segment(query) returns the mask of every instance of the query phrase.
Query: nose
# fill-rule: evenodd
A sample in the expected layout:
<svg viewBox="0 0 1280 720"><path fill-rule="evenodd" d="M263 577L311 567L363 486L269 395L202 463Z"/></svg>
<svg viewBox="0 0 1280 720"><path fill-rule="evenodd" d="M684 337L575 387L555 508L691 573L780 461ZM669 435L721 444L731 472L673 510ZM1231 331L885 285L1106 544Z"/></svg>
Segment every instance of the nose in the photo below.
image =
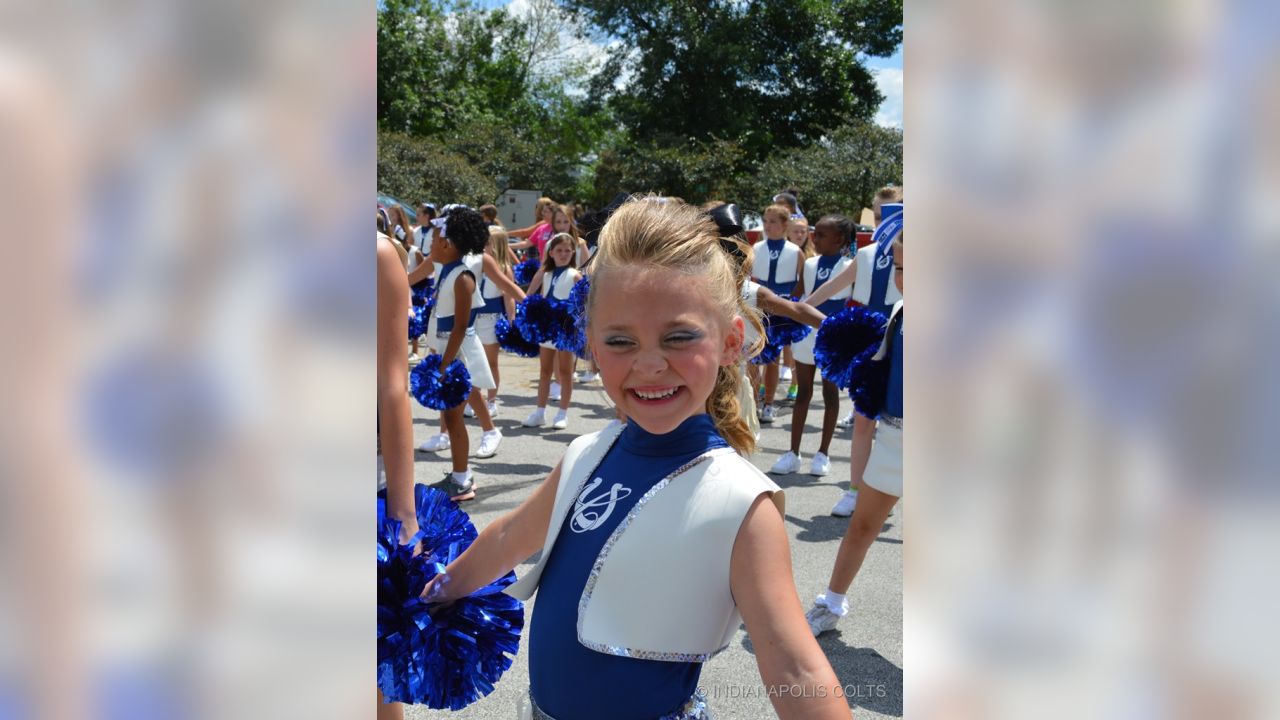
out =
<svg viewBox="0 0 1280 720"><path fill-rule="evenodd" d="M655 349L641 350L637 356L633 367L636 372L643 376L655 376L667 369L668 365L665 355L661 350Z"/></svg>

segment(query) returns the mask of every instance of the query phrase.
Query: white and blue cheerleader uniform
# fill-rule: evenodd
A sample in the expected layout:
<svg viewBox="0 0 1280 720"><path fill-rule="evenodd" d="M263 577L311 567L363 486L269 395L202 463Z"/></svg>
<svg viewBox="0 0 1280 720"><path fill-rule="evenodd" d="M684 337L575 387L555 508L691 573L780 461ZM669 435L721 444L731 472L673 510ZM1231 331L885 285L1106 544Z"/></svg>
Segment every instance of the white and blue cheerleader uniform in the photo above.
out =
<svg viewBox="0 0 1280 720"><path fill-rule="evenodd" d="M543 275L541 287L541 294L549 300L562 301L567 301L570 297L574 286L581 277L581 273L574 268L569 266L555 268L550 272ZM553 341L539 343L541 347L554 350L558 349Z"/></svg>
<svg viewBox="0 0 1280 720"><path fill-rule="evenodd" d="M436 300L428 326L428 346L437 353L442 353L455 324L454 309L456 305L455 293L456 281L461 273L469 273L475 278L482 277L482 256L477 254L467 256L437 268ZM474 325L478 310L483 306L478 284L472 295L472 310L466 319L467 328L457 355L466 367L473 387L481 389L495 389L496 385L489 367L487 359Z"/></svg>
<svg viewBox="0 0 1280 720"><path fill-rule="evenodd" d="M854 302L875 311L888 315L896 303L903 298L893 282L893 267L892 244L902 230L903 208L902 203L886 203L881 206L882 220L873 235L872 242L856 252L856 267L852 298Z"/></svg>
<svg viewBox="0 0 1280 720"><path fill-rule="evenodd" d="M729 646L742 621L730 591L730 562L739 527L756 498L768 492L781 511L783 497L777 485L727 445L709 415L700 413L665 435L649 434L636 423L616 424L573 441L565 454L547 537L538 563L504 592L524 600L539 592L530 627L530 701L520 717L538 720L704 720L712 716L697 685L703 662Z"/></svg>
<svg viewBox="0 0 1280 720"><path fill-rule="evenodd" d="M777 240L767 239L757 242L753 247L753 257L752 279L781 297L791 294L798 280L803 261L803 253L798 246L784 238Z"/></svg>
<svg viewBox="0 0 1280 720"><path fill-rule="evenodd" d="M807 294L811 294L823 285L831 278L855 262L853 257L841 255L822 256L818 255L805 261L803 268L804 287ZM792 345L793 358L797 362L809 365L815 365L814 348L817 332L810 332L804 339ZM843 288L816 308L825 315L830 316L843 309L846 301L852 294L852 288Z"/></svg>
<svg viewBox="0 0 1280 720"><path fill-rule="evenodd" d="M481 265L481 273L478 277L479 293L483 301L476 313L475 327L477 335L482 345L493 345L498 343L496 328L498 317L506 314L505 299L501 289L483 274L483 265Z"/></svg>
<svg viewBox="0 0 1280 720"><path fill-rule="evenodd" d="M903 491L903 456L902 433L903 398L903 303L900 299L892 309L884 338L872 361L889 361L888 379L885 400L877 419L872 448L863 477L863 483L883 493L901 498Z"/></svg>

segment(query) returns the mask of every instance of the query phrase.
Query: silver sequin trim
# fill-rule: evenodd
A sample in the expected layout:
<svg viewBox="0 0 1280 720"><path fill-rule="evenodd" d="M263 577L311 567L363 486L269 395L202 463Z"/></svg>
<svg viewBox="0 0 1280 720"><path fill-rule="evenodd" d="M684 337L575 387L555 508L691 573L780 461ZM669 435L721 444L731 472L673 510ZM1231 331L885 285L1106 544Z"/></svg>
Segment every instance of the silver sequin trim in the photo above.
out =
<svg viewBox="0 0 1280 720"><path fill-rule="evenodd" d="M878 421L895 428L902 429L902 418L883 414L877 418Z"/></svg>
<svg viewBox="0 0 1280 720"><path fill-rule="evenodd" d="M676 477L702 462L717 456L734 453L733 448L719 448L702 454L677 469L658 482L643 495L605 542L589 574L578 608L577 632L579 643L591 650L612 655L640 659L680 662L704 662L727 648L728 644L710 653L689 653L665 652L637 649L590 642L583 637L583 624L587 607L606 559L615 544L644 506Z"/></svg>
<svg viewBox="0 0 1280 720"><path fill-rule="evenodd" d="M663 716L657 720L714 720L714 716L707 705L705 694L702 689L698 689L681 708L674 712ZM533 720L556 720L554 718L538 707L530 692L528 699Z"/></svg>

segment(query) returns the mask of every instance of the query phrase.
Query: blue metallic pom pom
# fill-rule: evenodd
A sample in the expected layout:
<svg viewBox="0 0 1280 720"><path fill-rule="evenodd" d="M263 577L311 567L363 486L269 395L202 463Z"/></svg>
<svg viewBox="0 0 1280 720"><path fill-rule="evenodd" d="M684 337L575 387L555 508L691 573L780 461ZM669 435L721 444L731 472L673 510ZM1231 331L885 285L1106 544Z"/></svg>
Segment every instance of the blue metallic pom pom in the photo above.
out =
<svg viewBox="0 0 1280 720"><path fill-rule="evenodd" d="M563 318L563 314L553 301L540 294L531 294L518 304L516 311L515 324L523 337L532 342L538 343L555 341L559 332L558 329Z"/></svg>
<svg viewBox="0 0 1280 720"><path fill-rule="evenodd" d="M844 309L826 318L818 330L814 346L815 362L825 380L833 382L842 389L850 389L854 361L867 349L872 347L872 355L883 338L887 319L884 315L861 306Z"/></svg>
<svg viewBox="0 0 1280 720"><path fill-rule="evenodd" d="M557 344L557 348L575 353L579 358L584 358L586 354L586 310L590 287L590 279L584 276L577 281L571 291L567 304L567 311L570 315L572 320L572 334L565 333Z"/></svg>
<svg viewBox="0 0 1280 720"><path fill-rule="evenodd" d="M414 306L425 305L432 294L434 283L433 278L425 278L424 280L411 287L411 301Z"/></svg>
<svg viewBox="0 0 1280 720"><path fill-rule="evenodd" d="M385 490L378 494L378 597L377 620L378 686L387 701L422 704L434 709L459 710L492 692L495 683L511 665L524 623L523 603L501 591L516 580L513 572L461 599L445 605L424 603L419 597L426 585L466 550L478 535L467 515L442 492L422 485L415 485L415 501L419 532L406 546L398 544L399 522L386 516ZM415 557L412 548L419 543L423 551Z"/></svg>
<svg viewBox="0 0 1280 720"><path fill-rule="evenodd" d="M807 337L811 331L810 327L783 315L767 315L764 319L765 329L770 343L779 346L795 344ZM794 302L798 299L788 294L782 298Z"/></svg>
<svg viewBox="0 0 1280 720"><path fill-rule="evenodd" d="M770 343L781 346L795 344L807 337L811 330L809 326L799 323L789 318L778 315L770 315L765 318L766 332Z"/></svg>
<svg viewBox="0 0 1280 720"><path fill-rule="evenodd" d="M516 325L508 320L504 315L499 315L495 328L495 333L501 348L506 351L517 355L521 357L530 358L538 357L540 353L540 347L538 343L529 341L523 337Z"/></svg>
<svg viewBox="0 0 1280 720"><path fill-rule="evenodd" d="M522 286L527 286L533 279L541 265L536 258L528 258L517 265L514 269L514 275L516 283Z"/></svg>
<svg viewBox="0 0 1280 720"><path fill-rule="evenodd" d="M411 342L425 333L429 316L429 308L425 305L411 307L408 316L408 338Z"/></svg>
<svg viewBox="0 0 1280 720"><path fill-rule="evenodd" d="M751 362L756 365L767 365L776 362L780 356L782 351L782 346L771 342L766 342L758 354L751 358Z"/></svg>
<svg viewBox="0 0 1280 720"><path fill-rule="evenodd" d="M871 360L879 348L878 343L866 349L855 358L851 364L850 372L851 380L850 395L854 403L855 410L860 414L871 419L877 418L883 409L885 399L887 396L891 366L887 359Z"/></svg>
<svg viewBox="0 0 1280 720"><path fill-rule="evenodd" d="M466 400L472 389L469 373L460 359L454 359L442 372L439 367L443 356L432 354L423 359L410 371L410 392L420 403L429 408L437 410L446 410L457 406Z"/></svg>

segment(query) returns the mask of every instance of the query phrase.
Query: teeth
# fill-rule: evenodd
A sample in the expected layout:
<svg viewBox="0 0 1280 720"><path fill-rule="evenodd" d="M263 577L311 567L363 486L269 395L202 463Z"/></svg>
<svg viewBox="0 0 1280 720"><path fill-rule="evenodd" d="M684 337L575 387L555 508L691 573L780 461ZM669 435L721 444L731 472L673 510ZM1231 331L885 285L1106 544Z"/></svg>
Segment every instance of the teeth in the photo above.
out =
<svg viewBox="0 0 1280 720"><path fill-rule="evenodd" d="M662 399L671 396L676 392L677 388L671 388L667 390L659 392L654 392L635 390L637 395L645 399Z"/></svg>

